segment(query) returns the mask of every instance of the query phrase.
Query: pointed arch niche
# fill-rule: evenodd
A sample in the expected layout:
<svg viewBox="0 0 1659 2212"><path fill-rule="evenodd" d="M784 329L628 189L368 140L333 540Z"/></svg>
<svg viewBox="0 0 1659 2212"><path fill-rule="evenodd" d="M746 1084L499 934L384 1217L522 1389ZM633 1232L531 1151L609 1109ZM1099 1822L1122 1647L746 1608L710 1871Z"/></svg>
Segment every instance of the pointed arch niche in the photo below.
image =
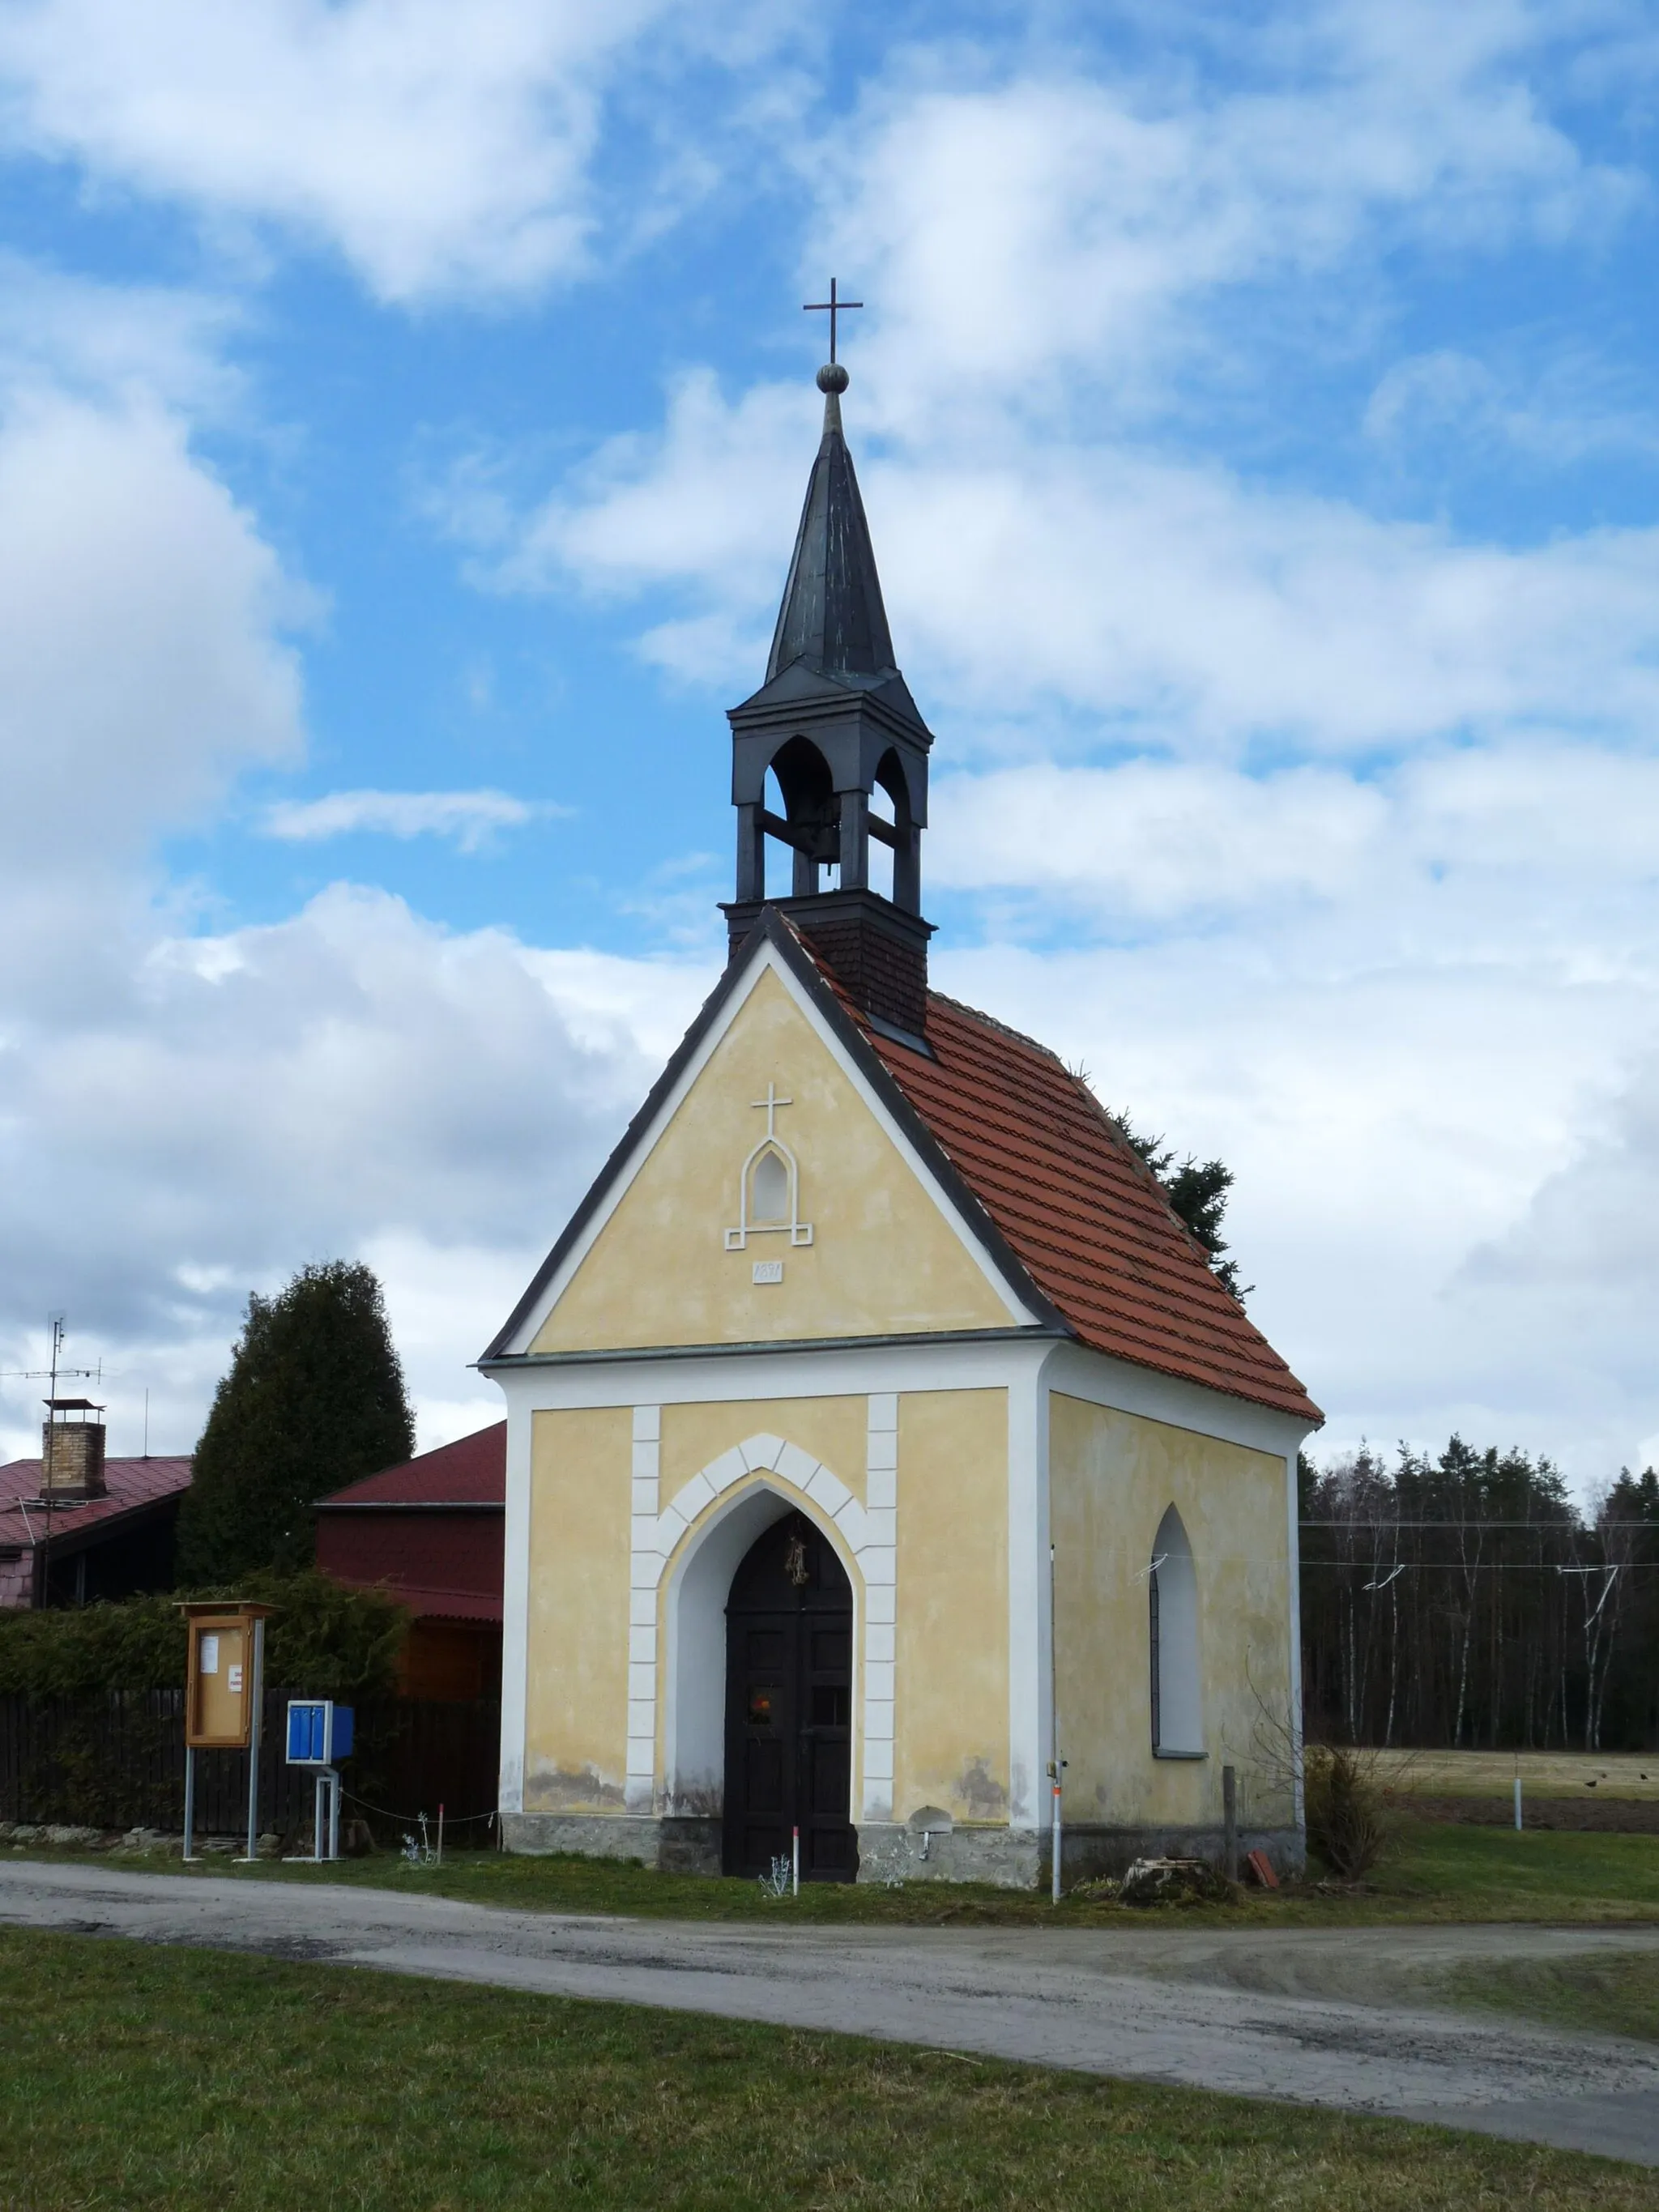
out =
<svg viewBox="0 0 1659 2212"><path fill-rule="evenodd" d="M1149 1643L1152 1746L1155 1757L1196 1757L1203 1754L1196 1577L1190 1543L1179 1512L1172 1503L1162 1518L1154 1540L1149 1578Z"/></svg>

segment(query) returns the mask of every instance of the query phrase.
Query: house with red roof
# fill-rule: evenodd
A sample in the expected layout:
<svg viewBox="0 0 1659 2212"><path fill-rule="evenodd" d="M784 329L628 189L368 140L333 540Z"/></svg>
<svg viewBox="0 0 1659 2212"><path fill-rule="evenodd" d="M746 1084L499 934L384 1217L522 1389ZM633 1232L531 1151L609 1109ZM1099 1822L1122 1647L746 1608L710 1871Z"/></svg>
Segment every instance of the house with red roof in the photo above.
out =
<svg viewBox="0 0 1659 2212"><path fill-rule="evenodd" d="M896 665L840 406L845 369L819 372L826 412L763 685L730 715L738 860L725 975L481 1363L507 1398L501 1800L507 1844L753 1875L797 1855L805 1880L971 1878L1019 1884L1115 1869L1147 1849L1217 1852L1230 1809L1244 1847L1301 1858L1296 1455L1321 1415L1301 1382L1231 1294L1085 1080L1042 1044L931 988L920 871L933 738ZM781 847L789 888L768 881Z"/></svg>
<svg viewBox="0 0 1659 2212"><path fill-rule="evenodd" d="M348 1587L384 1589L413 1615L399 1662L400 1686L406 1696L448 1700L492 1698L500 1695L507 1424L500 1422L352 1484L317 1504L316 1559L321 1571Z"/></svg>
<svg viewBox="0 0 1659 2212"><path fill-rule="evenodd" d="M43 1430L43 1455L0 1465L0 1608L18 1609L118 1599L173 1587L175 1528L179 1505L192 1478L190 1456L107 1457L106 1426L90 1417L104 1409L82 1398L52 1401Z"/></svg>

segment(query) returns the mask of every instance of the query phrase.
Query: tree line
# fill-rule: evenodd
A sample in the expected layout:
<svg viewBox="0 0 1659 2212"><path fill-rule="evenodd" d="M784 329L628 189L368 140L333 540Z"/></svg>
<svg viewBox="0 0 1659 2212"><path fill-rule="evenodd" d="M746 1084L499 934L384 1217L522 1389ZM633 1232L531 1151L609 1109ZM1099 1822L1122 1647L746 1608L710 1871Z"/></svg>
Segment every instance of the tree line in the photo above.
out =
<svg viewBox="0 0 1659 2212"><path fill-rule="evenodd" d="M1302 1634L1306 1731L1311 1740L1353 1744L1596 1751L1647 1748L1659 1741L1659 1475L1625 1472L1588 1508L1576 1503L1553 1463L1519 1450L1476 1449L1455 1435L1437 1459L1401 1445L1393 1465L1368 1449L1322 1468L1304 1455L1300 1469Z"/></svg>

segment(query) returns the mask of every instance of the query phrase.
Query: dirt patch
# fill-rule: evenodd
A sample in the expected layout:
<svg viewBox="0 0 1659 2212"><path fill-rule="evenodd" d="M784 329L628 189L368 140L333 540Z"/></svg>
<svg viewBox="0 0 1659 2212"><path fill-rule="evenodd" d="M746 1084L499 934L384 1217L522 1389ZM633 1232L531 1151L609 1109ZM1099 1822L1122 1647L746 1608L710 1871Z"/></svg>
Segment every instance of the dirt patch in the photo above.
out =
<svg viewBox="0 0 1659 2212"><path fill-rule="evenodd" d="M1659 1802L1602 1797L1587 1791L1579 1798L1538 1797L1522 1800L1525 1828L1558 1831L1659 1834ZM1509 1828L1513 1823L1513 1804L1498 1797L1388 1794L1389 1808L1411 1820Z"/></svg>

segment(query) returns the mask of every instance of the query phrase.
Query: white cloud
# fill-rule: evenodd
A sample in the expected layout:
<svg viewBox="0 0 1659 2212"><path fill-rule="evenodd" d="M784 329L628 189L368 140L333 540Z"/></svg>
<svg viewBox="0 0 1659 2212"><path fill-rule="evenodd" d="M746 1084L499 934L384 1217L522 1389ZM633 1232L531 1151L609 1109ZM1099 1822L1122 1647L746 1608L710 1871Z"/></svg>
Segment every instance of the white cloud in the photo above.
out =
<svg viewBox="0 0 1659 2212"><path fill-rule="evenodd" d="M1218 465L1030 436L1007 425L975 455L917 451L860 457L860 476L899 653L923 699L940 697L973 725L1060 708L1098 718L1108 734L1176 751L1236 754L1262 741L1321 755L1410 746L1521 725L1602 730L1659 723L1659 529L1601 529L1520 550L1461 540L1444 525L1379 520L1345 500L1253 487ZM691 612L646 631L641 648L679 673L732 684L757 682L811 449L812 393L763 387L728 403L706 377L676 385L659 438L620 441L520 525L491 572L504 585L536 586L560 577L592 593L679 588Z"/></svg>
<svg viewBox="0 0 1659 2212"><path fill-rule="evenodd" d="M0 249L0 380L11 391L33 389L106 404L114 402L185 409L194 420L231 413L241 399L241 378L225 357L226 343L243 323L242 310L228 296L185 288L103 282Z"/></svg>
<svg viewBox="0 0 1659 2212"><path fill-rule="evenodd" d="M1113 769L1066 768L1049 763L943 780L934 789L929 843L931 880L957 889L1017 888L1133 915L1170 916L1218 912L1310 894L1329 900L1374 854L1390 811L1380 791L1328 770L1302 769L1257 779L1231 770L1141 761Z"/></svg>
<svg viewBox="0 0 1659 2212"><path fill-rule="evenodd" d="M1287 328L1299 336L1374 276L1374 252L1406 233L1428 234L1443 250L1529 234L1600 234L1644 197L1640 174L1589 161L1544 110L1531 82L1540 51L1561 27L1513 0L1470 0L1452 20L1431 0L1279 8L1247 24L1218 10L1178 11L1160 52L1156 21L1140 23L1152 57L1139 66L1108 60L973 82L958 49L919 50L870 91L854 141L814 170L821 209L811 258L855 273L872 315L857 345L887 426L912 431L927 415L975 427L988 396L1029 416L1087 389L1096 412L1169 409L1181 389L1170 368L1202 363L1237 377L1259 365L1263 331L1252 331L1256 362L1226 344L1227 317L1243 295L1278 285ZM1318 278L1318 305L1283 289Z"/></svg>
<svg viewBox="0 0 1659 2212"><path fill-rule="evenodd" d="M344 835L379 833L405 840L425 835L453 838L464 854L483 850L496 832L565 811L544 802L532 803L492 789L457 792L404 793L369 790L340 791L313 800L276 803L266 810L262 826L266 836L288 842L320 842Z"/></svg>
<svg viewBox="0 0 1659 2212"><path fill-rule="evenodd" d="M19 1293L68 1308L80 1343L100 1346L125 1371L145 1370L179 1419L223 1363L247 1289L270 1287L307 1259L362 1252L383 1268L418 1397L438 1403L461 1396L469 1360L498 1325L649 1082L661 1036L684 1027L713 977L705 966L665 962L636 963L632 997L650 1006L651 1050L642 1048L623 1004L604 1006L603 964L538 955L496 930L454 935L420 920L387 895L337 885L287 922L222 935L128 943L126 968L94 1006L13 1015L0 1074L0 1237L10 1258L0 1296L0 1343L19 1344L33 1319Z"/></svg>
<svg viewBox="0 0 1659 2212"><path fill-rule="evenodd" d="M1323 928L1414 929L1424 902L1455 915L1458 947L1499 939L1517 956L1580 966L1589 957L1594 928L1562 929L1565 912L1590 910L1623 940L1620 969L1646 971L1645 929L1639 919L1650 896L1659 848L1659 757L1556 741L1443 750L1362 778L1324 766L1254 775L1212 764L1139 759L1105 769L1039 761L978 775L946 775L936 787L929 841L929 879L954 890L1024 892L1107 921L1151 918L1183 927L1231 915L1292 927L1316 913Z"/></svg>
<svg viewBox="0 0 1659 2212"><path fill-rule="evenodd" d="M714 21L664 0L615 0L601 8L562 0L343 0L152 1L138 10L117 0L27 0L0 17L0 78L10 87L3 118L13 147L84 164L94 174L197 208L209 222L265 222L341 252L384 299L410 301L436 293L520 290L584 268L601 210L588 171L618 76L647 83L671 46L684 64L722 44L747 58L753 43L740 11L719 9ZM671 164L680 192L697 191L699 179L679 160Z"/></svg>
<svg viewBox="0 0 1659 2212"><path fill-rule="evenodd" d="M1398 361L1380 379L1365 407L1362 425L1368 438L1395 453L1455 441L1552 465L1567 465L1600 453L1659 450L1659 418L1630 395L1608 388L1609 380L1591 361L1567 359L1526 378L1452 349L1440 349Z"/></svg>
<svg viewBox="0 0 1659 2212"><path fill-rule="evenodd" d="M0 929L7 947L7 979L0 994L0 1054L9 1010L55 1000L68 1007L108 989L161 834L204 822L245 769L296 762L303 739L299 667L285 632L313 606L242 509L194 453L179 417L139 395L103 402L49 390L36 381L8 398L0 383Z"/></svg>

